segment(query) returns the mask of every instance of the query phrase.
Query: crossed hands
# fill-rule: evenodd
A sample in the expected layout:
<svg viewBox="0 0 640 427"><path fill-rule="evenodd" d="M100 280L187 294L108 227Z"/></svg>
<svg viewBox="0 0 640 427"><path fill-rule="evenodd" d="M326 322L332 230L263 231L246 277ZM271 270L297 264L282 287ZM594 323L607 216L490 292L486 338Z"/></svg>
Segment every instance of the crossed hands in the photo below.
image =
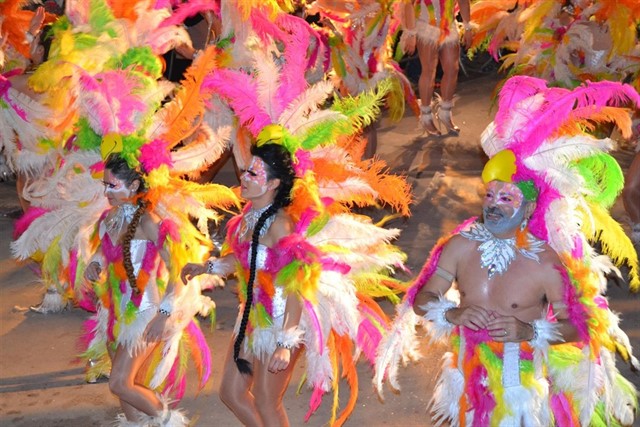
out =
<svg viewBox="0 0 640 427"><path fill-rule="evenodd" d="M481 329L487 329L489 334L493 340L500 342L517 342L531 340L534 336L533 325L522 321L513 316L505 316L476 305L469 305L471 306L459 307L447 311L446 316L447 320L455 325L464 326L472 330L477 331Z"/></svg>

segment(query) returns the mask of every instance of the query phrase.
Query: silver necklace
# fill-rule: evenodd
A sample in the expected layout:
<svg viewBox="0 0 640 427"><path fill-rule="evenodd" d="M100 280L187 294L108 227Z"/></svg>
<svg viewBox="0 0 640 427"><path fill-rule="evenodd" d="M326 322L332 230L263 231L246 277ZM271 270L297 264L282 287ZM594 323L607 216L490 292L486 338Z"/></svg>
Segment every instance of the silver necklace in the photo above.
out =
<svg viewBox="0 0 640 427"><path fill-rule="evenodd" d="M481 252L481 267L488 269L489 280L496 274L502 275L508 268L510 264L516 257L516 251L526 258L539 262L539 258L537 254L544 251L544 241L539 239L527 232L528 248L520 248L516 247L515 238L502 239L495 236L481 223L474 223L469 230L459 232L462 236L470 240L481 242L478 251Z"/></svg>
<svg viewBox="0 0 640 427"><path fill-rule="evenodd" d="M258 210L251 209L244 214L243 217L240 233L241 238L245 237L249 231L254 229L260 217L266 210L270 208L272 204L270 204ZM275 215L272 215L266 220L261 229L259 233L259 237L263 237L266 232L275 219Z"/></svg>
<svg viewBox="0 0 640 427"><path fill-rule="evenodd" d="M129 203L125 203L117 207L114 215L110 218L104 222L106 231L109 235L112 241L116 241L121 234L124 226L130 223L137 208L137 207Z"/></svg>

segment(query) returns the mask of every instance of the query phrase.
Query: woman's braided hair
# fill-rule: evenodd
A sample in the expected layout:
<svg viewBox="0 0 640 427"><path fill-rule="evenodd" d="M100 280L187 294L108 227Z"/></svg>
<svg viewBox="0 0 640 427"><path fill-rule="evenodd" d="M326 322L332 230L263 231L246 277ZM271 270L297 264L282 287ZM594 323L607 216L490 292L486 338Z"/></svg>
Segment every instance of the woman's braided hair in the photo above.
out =
<svg viewBox="0 0 640 427"><path fill-rule="evenodd" d="M128 226L123 238L123 264L128 278L129 284L135 293L139 293L140 291L136 283L136 278L131 258L131 241L135 235L136 231L146 207L146 205L142 199L138 199L138 208L137 208ZM109 169L115 177L125 182L127 186L131 185L137 179L140 183L136 193L144 192L144 181L141 174L134 169L130 168L126 161L116 153L113 153L108 156L105 162L105 169Z"/></svg>
<svg viewBox="0 0 640 427"><path fill-rule="evenodd" d="M265 144L259 147L252 146L251 153L255 156L261 158L267 166L267 179L280 179L272 205L260 216L252 233L250 264L250 272L247 284L247 293L241 321L238 334L234 343L234 360L240 372L244 374L252 375L251 363L239 357L241 347L244 340L253 298L253 286L256 275L256 262L260 232L268 218L275 214L282 208L291 205L291 192L294 184L295 174L290 153L283 147L277 144Z"/></svg>

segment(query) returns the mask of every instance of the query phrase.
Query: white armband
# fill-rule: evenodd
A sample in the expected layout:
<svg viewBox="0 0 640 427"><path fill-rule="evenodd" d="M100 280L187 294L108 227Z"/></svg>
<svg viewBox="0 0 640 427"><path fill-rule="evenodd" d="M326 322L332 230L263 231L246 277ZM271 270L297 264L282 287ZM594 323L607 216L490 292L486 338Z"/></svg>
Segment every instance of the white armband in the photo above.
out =
<svg viewBox="0 0 640 427"><path fill-rule="evenodd" d="M285 330L281 330L277 332L276 337L276 346L280 348L285 348L290 350L297 347L302 343L303 339L304 330L303 330L297 326Z"/></svg>
<svg viewBox="0 0 640 427"><path fill-rule="evenodd" d="M419 307L421 309L425 312L424 319L431 322L431 329L430 327L432 338L438 340L444 338L451 334L451 333L456 326L446 319L446 312L452 309L457 308L457 304L441 295L437 301L431 301L424 305Z"/></svg>
<svg viewBox="0 0 640 427"><path fill-rule="evenodd" d="M171 316L173 310L174 302L174 296L175 295L171 294L169 295L165 295L165 296L162 301L158 308L158 313L162 314L168 317Z"/></svg>
<svg viewBox="0 0 640 427"><path fill-rule="evenodd" d="M208 274L215 275L223 276L225 273L224 268L221 261L219 259L211 258L206 261L206 270Z"/></svg>
<svg viewBox="0 0 640 427"><path fill-rule="evenodd" d="M415 36L417 34L417 30L415 28L413 29L405 29L407 28L403 29L403 35L406 35L407 37L411 36Z"/></svg>

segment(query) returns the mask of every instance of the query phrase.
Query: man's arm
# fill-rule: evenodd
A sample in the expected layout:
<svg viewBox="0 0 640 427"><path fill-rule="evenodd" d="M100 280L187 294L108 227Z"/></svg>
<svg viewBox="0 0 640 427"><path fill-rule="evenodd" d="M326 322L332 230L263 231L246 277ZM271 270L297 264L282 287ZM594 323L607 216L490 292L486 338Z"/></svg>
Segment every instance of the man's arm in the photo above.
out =
<svg viewBox="0 0 640 427"><path fill-rule="evenodd" d="M438 262L437 270L417 295L414 304L414 310L417 314L422 315L428 320L448 326L465 326L473 330L484 329L492 317L490 312L483 307L472 305L466 305L463 299L459 305L443 297L451 287L457 276L459 262L465 258L467 239L455 235L445 246Z"/></svg>

